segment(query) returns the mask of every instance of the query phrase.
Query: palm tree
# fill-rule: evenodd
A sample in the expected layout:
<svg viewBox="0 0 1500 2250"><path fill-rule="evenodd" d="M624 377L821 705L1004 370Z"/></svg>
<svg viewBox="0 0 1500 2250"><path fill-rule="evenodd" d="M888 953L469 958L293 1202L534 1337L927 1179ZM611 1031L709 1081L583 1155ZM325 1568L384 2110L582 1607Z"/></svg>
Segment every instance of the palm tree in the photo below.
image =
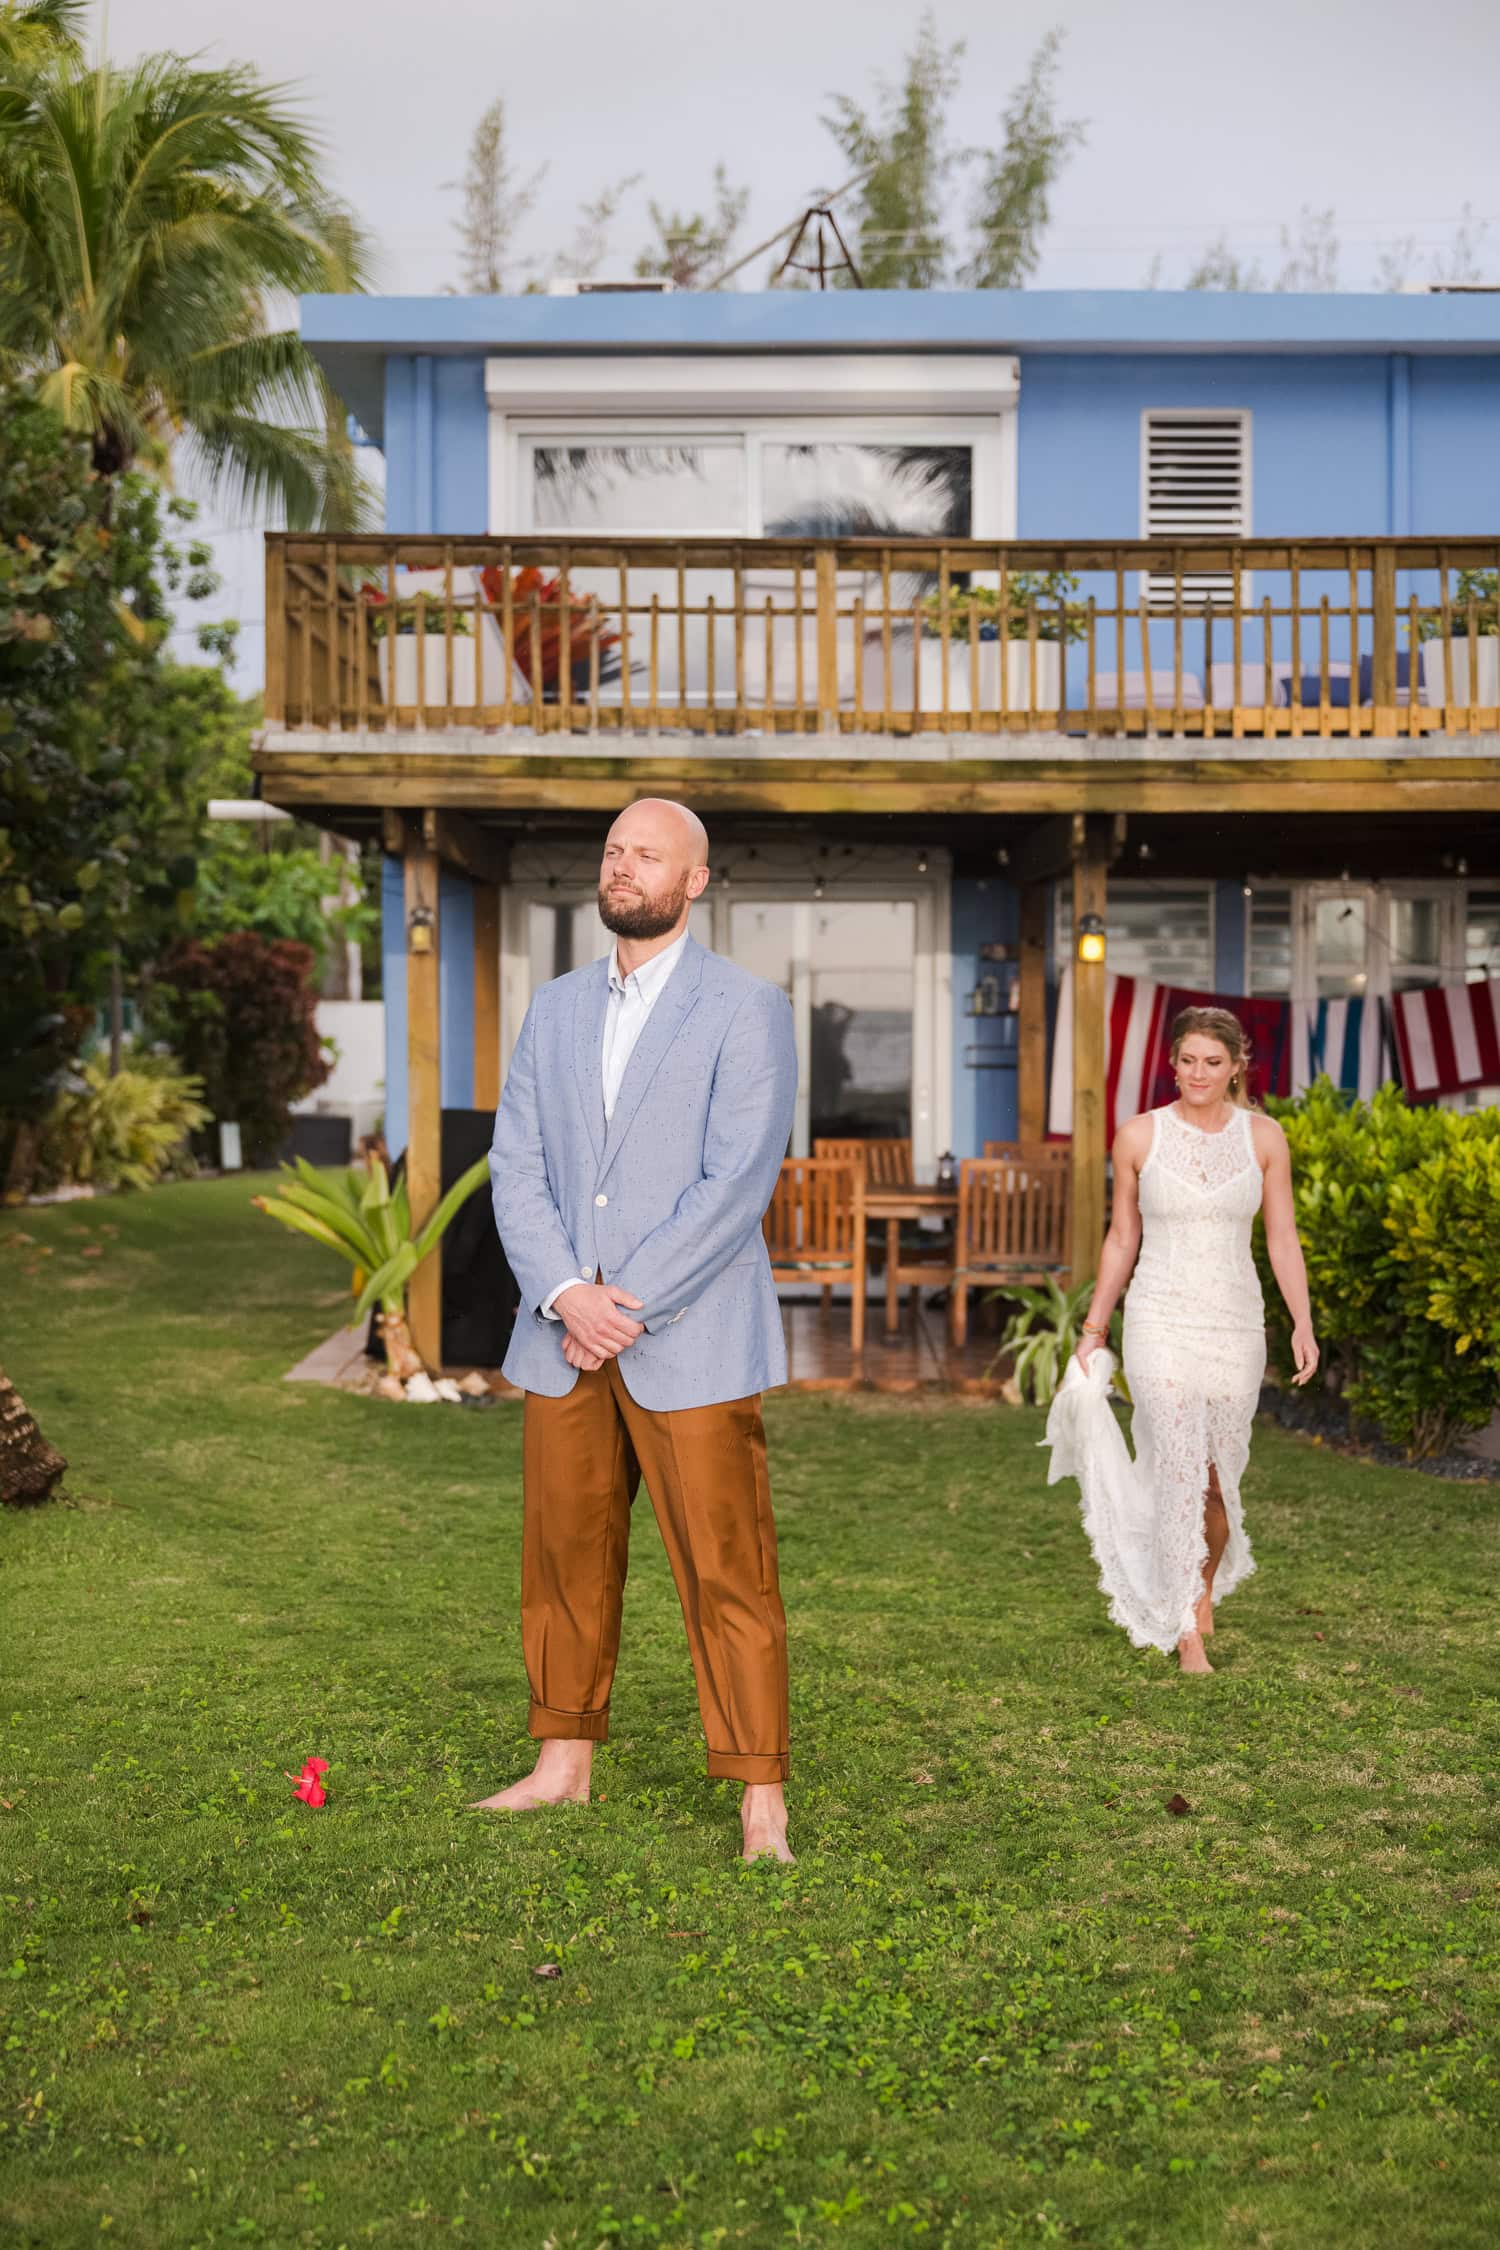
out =
<svg viewBox="0 0 1500 2250"><path fill-rule="evenodd" d="M0 1368L0 1503L26 1506L46 1499L67 1467L66 1461L45 1439L18 1393Z"/></svg>
<svg viewBox="0 0 1500 2250"><path fill-rule="evenodd" d="M332 393L294 330L274 324L272 310L300 292L362 287L363 250L352 218L321 186L317 145L282 86L264 86L248 68L203 69L172 55L153 55L125 68L87 66L77 49L71 0L42 0L0 16L0 367L35 385L70 428L90 436L96 470L110 481L136 465L166 474L174 450L242 505L281 509L292 527L346 528L365 514L363 489Z"/></svg>

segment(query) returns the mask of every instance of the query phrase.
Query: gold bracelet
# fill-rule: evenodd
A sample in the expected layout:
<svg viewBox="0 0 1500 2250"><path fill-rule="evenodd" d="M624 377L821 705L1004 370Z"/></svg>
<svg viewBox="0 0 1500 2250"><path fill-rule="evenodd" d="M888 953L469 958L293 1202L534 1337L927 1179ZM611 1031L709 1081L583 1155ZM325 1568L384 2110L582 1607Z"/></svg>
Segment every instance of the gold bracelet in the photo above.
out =
<svg viewBox="0 0 1500 2250"><path fill-rule="evenodd" d="M1108 1326L1100 1327L1084 1322L1082 1326L1082 1333L1107 1340L1109 1331Z"/></svg>

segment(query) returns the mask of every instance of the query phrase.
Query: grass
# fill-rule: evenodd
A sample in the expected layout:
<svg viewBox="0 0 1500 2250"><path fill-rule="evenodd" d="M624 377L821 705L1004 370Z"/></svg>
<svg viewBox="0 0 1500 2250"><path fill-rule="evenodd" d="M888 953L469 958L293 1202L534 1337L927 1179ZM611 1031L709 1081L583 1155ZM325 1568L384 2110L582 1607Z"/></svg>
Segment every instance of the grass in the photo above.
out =
<svg viewBox="0 0 1500 2250"><path fill-rule="evenodd" d="M1068 1488L1045 1490L1034 1414L788 1397L769 1412L793 1663L795 1870L737 1865L733 1789L704 1779L691 1681L669 1576L650 1520L639 1520L614 1723L594 1807L497 1822L462 1809L527 1758L518 1638L519 1410L389 1409L279 1378L337 1318L336 1269L250 1212L243 1181L0 1217L1 1358L72 1463L69 1503L3 1520L0 1877L6 1920L0 2238L8 2245L415 2245L447 2239L521 2250L622 2244L999 2248L1034 2244L1464 2250L1499 2236L1495 1793L1497 1494L1337 1458L1269 1429L1257 1435L1246 1501L1261 1572L1225 1609L1213 1680L1188 1683L1107 1626ZM284 1775L314 1751L333 1761L325 1810L296 1805Z"/></svg>

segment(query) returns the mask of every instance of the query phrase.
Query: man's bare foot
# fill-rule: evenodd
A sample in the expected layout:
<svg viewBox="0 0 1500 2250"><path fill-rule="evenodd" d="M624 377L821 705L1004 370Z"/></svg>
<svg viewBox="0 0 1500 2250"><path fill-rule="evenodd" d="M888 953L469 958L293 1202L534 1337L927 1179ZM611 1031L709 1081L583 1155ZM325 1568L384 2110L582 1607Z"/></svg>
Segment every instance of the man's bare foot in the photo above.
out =
<svg viewBox="0 0 1500 2250"><path fill-rule="evenodd" d="M551 1739L542 1741L535 1769L528 1777L483 1800L471 1801L469 1808L494 1811L524 1810L572 1802L589 1802L593 1741Z"/></svg>
<svg viewBox="0 0 1500 2250"><path fill-rule="evenodd" d="M1183 1673L1204 1674L1210 1673L1215 1669L1208 1660L1203 1644L1203 1637L1199 1631L1194 1630L1181 1636L1178 1643L1179 1667Z"/></svg>
<svg viewBox="0 0 1500 2250"><path fill-rule="evenodd" d="M787 1839L787 1813L783 1786L780 1782L771 1784L745 1784L741 1807L744 1860L749 1861L768 1856L787 1864L795 1864Z"/></svg>

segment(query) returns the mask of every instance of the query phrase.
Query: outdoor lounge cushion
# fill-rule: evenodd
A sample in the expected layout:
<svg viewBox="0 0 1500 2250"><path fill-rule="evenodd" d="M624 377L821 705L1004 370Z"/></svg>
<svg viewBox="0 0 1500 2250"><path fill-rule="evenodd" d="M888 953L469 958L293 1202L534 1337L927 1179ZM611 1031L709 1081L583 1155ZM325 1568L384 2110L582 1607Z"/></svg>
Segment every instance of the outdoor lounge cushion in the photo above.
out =
<svg viewBox="0 0 1500 2250"><path fill-rule="evenodd" d="M1101 709L1143 709L1147 706L1145 671L1127 671L1124 675L1124 691L1121 697L1118 673L1111 672L1097 674L1095 684L1095 706ZM1169 711L1176 706L1178 693L1173 668L1153 668L1151 675L1151 697L1154 711ZM1204 701L1201 684L1197 676L1184 670L1181 681L1180 708L1184 710L1201 710Z"/></svg>

